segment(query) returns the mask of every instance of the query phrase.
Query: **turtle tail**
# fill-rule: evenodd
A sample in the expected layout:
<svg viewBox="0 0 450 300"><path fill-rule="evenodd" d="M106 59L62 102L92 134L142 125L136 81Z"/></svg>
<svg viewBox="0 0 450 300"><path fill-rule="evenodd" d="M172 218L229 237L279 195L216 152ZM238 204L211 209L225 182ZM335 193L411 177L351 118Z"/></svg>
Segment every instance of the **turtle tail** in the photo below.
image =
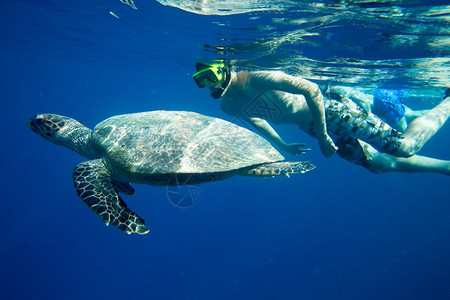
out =
<svg viewBox="0 0 450 300"><path fill-rule="evenodd" d="M298 174L307 172L314 169L315 167L311 162L307 161L295 161L291 162L281 162L267 163L256 166L251 167L242 169L239 173L239 175L246 176L271 177L275 176L284 175L288 177L293 174Z"/></svg>

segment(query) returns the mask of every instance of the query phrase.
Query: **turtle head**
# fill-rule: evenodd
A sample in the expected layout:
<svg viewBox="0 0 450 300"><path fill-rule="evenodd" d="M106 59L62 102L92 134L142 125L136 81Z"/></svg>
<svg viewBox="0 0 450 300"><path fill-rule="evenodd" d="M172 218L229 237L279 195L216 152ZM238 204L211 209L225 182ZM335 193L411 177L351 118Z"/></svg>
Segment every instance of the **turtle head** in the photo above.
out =
<svg viewBox="0 0 450 300"><path fill-rule="evenodd" d="M54 114L39 114L32 116L28 122L28 126L33 132L50 141L56 144L64 144L60 139L65 139L60 133L62 128L64 128L71 119L70 118Z"/></svg>
<svg viewBox="0 0 450 300"><path fill-rule="evenodd" d="M74 119L56 114L38 114L33 116L32 116L28 122L28 127L35 133L47 140L55 144L65 146L72 150L77 152L82 155L89 158L94 158L98 157L97 152L91 144L91 134L92 130L88 128Z"/></svg>

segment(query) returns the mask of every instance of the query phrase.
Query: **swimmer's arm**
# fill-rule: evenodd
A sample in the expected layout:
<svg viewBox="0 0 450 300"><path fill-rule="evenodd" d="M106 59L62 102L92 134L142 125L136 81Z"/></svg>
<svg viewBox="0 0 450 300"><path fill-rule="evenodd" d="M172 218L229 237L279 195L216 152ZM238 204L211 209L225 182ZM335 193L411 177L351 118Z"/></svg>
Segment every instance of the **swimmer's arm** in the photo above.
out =
<svg viewBox="0 0 450 300"><path fill-rule="evenodd" d="M328 134L327 131L325 119L325 111L323 101L323 97L317 84L314 83L302 78L289 75L282 72L274 71L276 72L256 72L251 75L252 85L260 86L269 89L282 91L293 94L300 94L304 96L313 118L316 136L319 142L320 147L323 154L328 157L334 154L337 150L337 148Z"/></svg>
<svg viewBox="0 0 450 300"><path fill-rule="evenodd" d="M226 101L221 101L221 109L226 113L230 115L236 116L248 122L257 130L281 149L285 150L294 154L301 154L293 151L295 149L290 149L289 144L285 143L284 141L266 120L259 118L255 117L251 117L246 114L240 113L234 109L233 105ZM308 150L301 152L302 154ZM305 144L298 144L301 145Z"/></svg>
<svg viewBox="0 0 450 300"><path fill-rule="evenodd" d="M303 154L311 150L309 148L305 148L306 144L300 143L286 143L278 134L266 120L254 117L246 117L245 120L251 124L262 134L267 138L274 143L281 149L285 151L289 152L293 154Z"/></svg>
<svg viewBox="0 0 450 300"><path fill-rule="evenodd" d="M256 85L258 87L263 87L268 90L277 90L293 94L299 94L303 95L312 114L314 122L316 134L318 136L325 136L327 133L325 119L325 112L323 102L323 97L317 84L303 78L292 76L282 72L276 71L270 72L254 72L251 77L252 85Z"/></svg>
<svg viewBox="0 0 450 300"><path fill-rule="evenodd" d="M246 117L248 118L243 118L252 125L262 134L269 139L279 147L283 149L286 144L283 140L267 121L263 119L255 117Z"/></svg>

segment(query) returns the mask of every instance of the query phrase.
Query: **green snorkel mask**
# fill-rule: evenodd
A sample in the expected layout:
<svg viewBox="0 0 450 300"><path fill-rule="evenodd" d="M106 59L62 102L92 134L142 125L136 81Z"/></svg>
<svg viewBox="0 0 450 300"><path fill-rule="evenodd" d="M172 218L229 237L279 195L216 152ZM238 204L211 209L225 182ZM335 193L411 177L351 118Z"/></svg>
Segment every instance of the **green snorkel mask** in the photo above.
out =
<svg viewBox="0 0 450 300"><path fill-rule="evenodd" d="M211 95L214 99L220 98L223 94L231 79L230 72L230 68L222 62L211 64L196 62L196 68L197 72L193 76L193 78L199 88L211 87L216 85L221 82L222 82L221 86L213 89Z"/></svg>

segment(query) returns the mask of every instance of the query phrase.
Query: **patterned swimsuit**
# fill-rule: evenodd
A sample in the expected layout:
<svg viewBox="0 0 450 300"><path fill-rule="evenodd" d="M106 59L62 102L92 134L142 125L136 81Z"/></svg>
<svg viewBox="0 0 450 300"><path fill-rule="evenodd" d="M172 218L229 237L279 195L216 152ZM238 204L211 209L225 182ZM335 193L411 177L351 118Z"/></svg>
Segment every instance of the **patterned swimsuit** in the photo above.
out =
<svg viewBox="0 0 450 300"><path fill-rule="evenodd" d="M369 147L365 143L369 144L376 149L381 152L393 155L399 148L404 135L391 127L375 115L367 112L359 107L355 103L344 98L342 101L324 99L326 118L327 130L332 137L336 145L339 149L337 153L345 159L368 168L370 165L370 161L373 153L370 152ZM311 135L315 137L314 128L312 125L308 128L302 128Z"/></svg>

